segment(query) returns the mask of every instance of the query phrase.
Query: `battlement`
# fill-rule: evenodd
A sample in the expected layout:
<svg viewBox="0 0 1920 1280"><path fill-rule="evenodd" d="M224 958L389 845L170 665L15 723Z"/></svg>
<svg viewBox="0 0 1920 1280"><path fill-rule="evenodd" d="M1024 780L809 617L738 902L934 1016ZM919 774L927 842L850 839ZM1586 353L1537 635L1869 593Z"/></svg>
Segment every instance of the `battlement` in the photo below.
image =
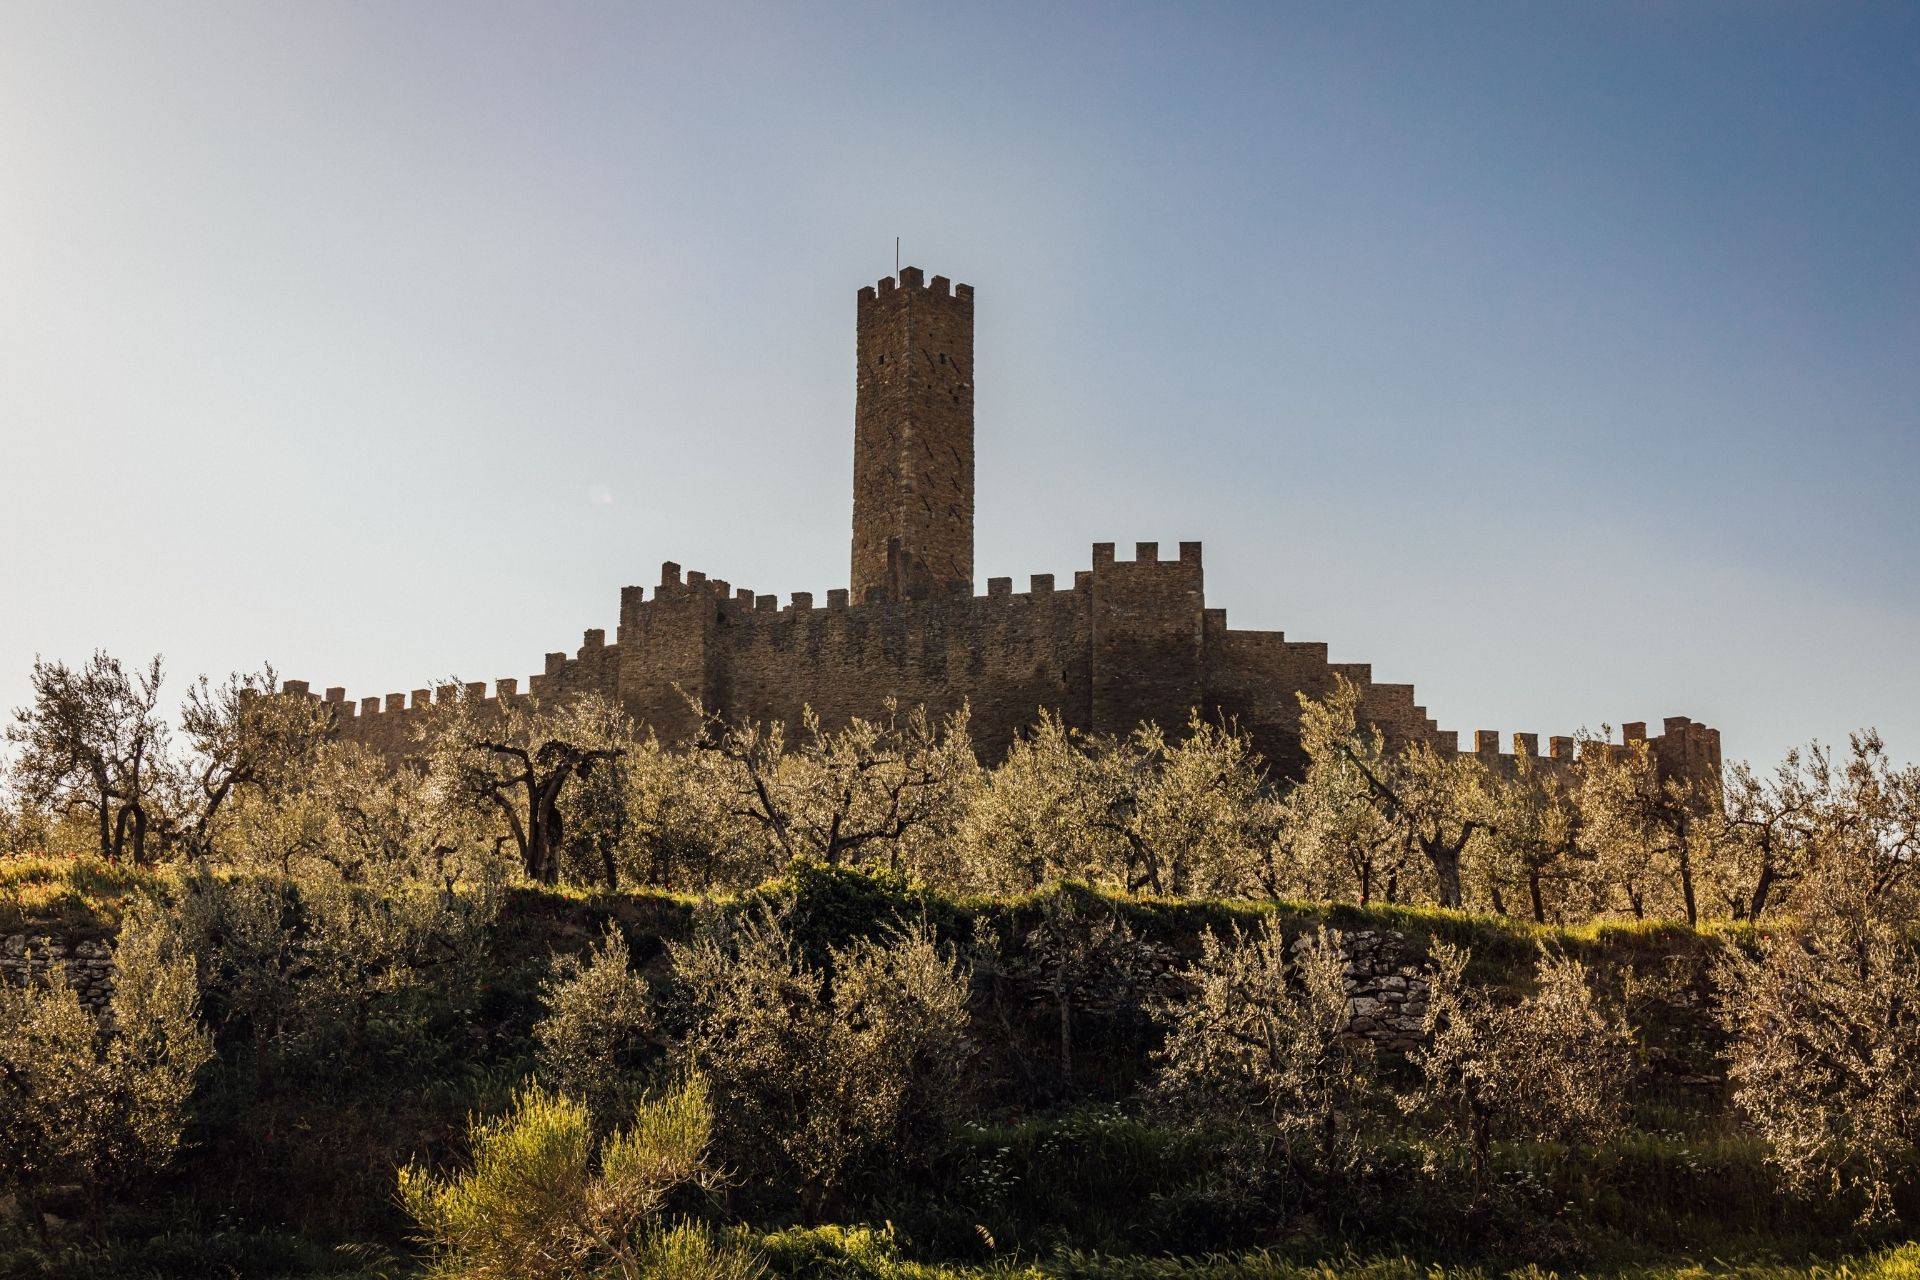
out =
<svg viewBox="0 0 1920 1280"><path fill-rule="evenodd" d="M635 584L622 588L620 599L623 624L648 606L666 601L711 600L717 617L747 628L798 615L904 609L909 617L914 611L946 612L956 603L969 603L974 609L992 609L1090 594L1095 570L1076 571L1065 586L1054 573L1030 573L1025 591L1014 592L1012 577L989 578L984 593L961 597L958 602L944 597L931 600L899 599L883 587L871 588L864 599L855 600L848 589L835 588L825 592L825 610L817 604L818 592L793 591L783 605L777 595L763 594L667 561L650 596L647 588ZM1158 542L1136 542L1133 560L1117 560L1112 543L1093 544L1092 561L1096 570L1110 566L1164 568L1173 571L1197 570L1201 565L1201 542L1180 542L1178 559L1161 559ZM1209 612L1224 620L1224 609Z"/></svg>
<svg viewBox="0 0 1920 1280"><path fill-rule="evenodd" d="M734 649L805 642L814 650L824 646L847 651L863 651L874 628L890 628L906 638L908 648L918 647L921 637L995 625L994 619L1036 607L1078 606L1083 609L1093 584L1091 572L1076 572L1070 585L1062 586L1054 573L1029 574L1026 591L1014 592L1012 578L989 579L985 594L902 601L883 589L872 589L865 600L854 601L846 588L827 590L823 609L814 591L796 591L782 604L778 596L733 587L726 581L670 562L662 566L661 582L650 595L645 587L629 586L621 590L621 641L674 624L653 610L664 607L678 619L688 603L703 602L698 621L726 627L727 646Z"/></svg>
<svg viewBox="0 0 1920 1280"><path fill-rule="evenodd" d="M881 278L876 284L862 287L857 294L857 305L863 315L871 307L900 304L909 298L930 301L943 301L970 308L974 294L973 286L964 283L956 285L946 276L935 275L928 280L920 268L909 266L901 269L898 275Z"/></svg>
<svg viewBox="0 0 1920 1280"><path fill-rule="evenodd" d="M1202 543L1198 541L1179 542L1177 559L1162 560L1159 542L1142 541L1134 543L1135 553L1133 560L1117 560L1116 555L1116 544L1111 542L1094 543L1092 547L1092 562L1095 570L1114 565L1182 565L1197 569L1202 566Z"/></svg>
<svg viewBox="0 0 1920 1280"><path fill-rule="evenodd" d="M1457 731L1436 732L1436 747L1444 753L1469 755L1506 767L1522 756L1568 766L1582 755L1623 751L1644 743L1665 776L1717 777L1721 766L1719 731L1683 716L1665 718L1661 734L1648 737L1646 722L1627 722L1620 727L1620 742L1611 742L1611 732L1604 727L1601 735L1553 735L1548 738L1548 752L1542 757L1539 733L1513 732L1503 750L1499 730L1475 730L1471 747L1462 745Z"/></svg>
<svg viewBox="0 0 1920 1280"><path fill-rule="evenodd" d="M289 679L283 683L282 693L324 703L344 736L393 752L403 750L411 729L422 714L459 703L480 709L484 714L506 707L528 696L563 698L592 689L612 694L615 681L609 677L618 670L622 656L618 645L608 645L604 628L588 628L582 634L582 644L571 659L563 650L546 653L543 671L526 679L526 693L519 678L503 677L495 680L490 694L486 682L441 681L428 688L349 700L344 687L329 687L321 699L311 693L309 682ZM623 606L629 597L623 591Z"/></svg>
<svg viewBox="0 0 1920 1280"><path fill-rule="evenodd" d="M338 720L352 720L387 715L409 715L462 701L473 704L500 702L510 703L520 696L518 678L500 678L494 682L494 693L487 693L487 682L442 682L428 688L349 700L343 687L328 688L324 696L312 694L306 681L288 680L283 683L282 693L287 696L302 697L328 708Z"/></svg>
<svg viewBox="0 0 1920 1280"><path fill-rule="evenodd" d="M463 697L478 699L484 696L485 685L481 683L444 683L429 689L417 689L408 693L392 693L349 700L344 687L329 687L322 696L312 693L308 681L285 680L281 690L283 696L303 698L327 708L337 721L347 721L383 715L406 714L449 703ZM503 681L511 696L512 681Z"/></svg>

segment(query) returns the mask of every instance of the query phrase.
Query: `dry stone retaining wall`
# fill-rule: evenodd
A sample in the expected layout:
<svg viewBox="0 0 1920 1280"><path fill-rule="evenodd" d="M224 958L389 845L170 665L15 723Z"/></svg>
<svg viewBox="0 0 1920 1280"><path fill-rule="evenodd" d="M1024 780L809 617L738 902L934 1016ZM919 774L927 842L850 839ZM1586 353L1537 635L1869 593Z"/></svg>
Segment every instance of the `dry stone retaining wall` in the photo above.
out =
<svg viewBox="0 0 1920 1280"><path fill-rule="evenodd" d="M88 939L69 940L43 933L14 933L0 938L0 977L16 985L44 980L47 975L57 972L79 992L83 1003L96 1010L105 1010L113 991L112 949L107 943Z"/></svg>
<svg viewBox="0 0 1920 1280"><path fill-rule="evenodd" d="M1344 979L1353 1012L1353 1030L1386 1050L1404 1052L1418 1047L1423 1038L1423 1023L1427 1008L1429 983L1421 954L1405 936L1391 931L1363 929L1330 933L1345 961ZM1304 936L1293 943L1296 952L1308 942Z"/></svg>
<svg viewBox="0 0 1920 1280"><path fill-rule="evenodd" d="M1344 961L1344 983L1352 1008L1352 1030L1388 1052L1407 1052L1422 1044L1429 989L1425 951L1407 936L1389 929L1328 930ZM1087 940L1068 982L1073 1005L1082 1012L1115 1013L1141 1007L1152 999L1178 996L1186 963L1176 947L1136 938L1114 950L1104 963L1096 957L1100 944ZM1044 1005L1059 999L1056 950L1061 940L1030 937L1022 951L1008 963L1007 973L1024 987L1031 1002ZM1296 958L1314 935L1302 933L1290 944ZM1100 927L1095 919L1081 922L1083 930Z"/></svg>

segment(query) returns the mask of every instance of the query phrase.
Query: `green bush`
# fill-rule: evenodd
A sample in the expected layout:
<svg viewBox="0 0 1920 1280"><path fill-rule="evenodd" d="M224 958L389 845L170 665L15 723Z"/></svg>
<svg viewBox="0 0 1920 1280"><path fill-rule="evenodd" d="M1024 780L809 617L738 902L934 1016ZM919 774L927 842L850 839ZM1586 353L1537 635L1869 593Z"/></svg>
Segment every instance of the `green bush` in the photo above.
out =
<svg viewBox="0 0 1920 1280"><path fill-rule="evenodd" d="M129 913L115 950L116 983L105 1020L95 1016L57 973L24 988L0 982L0 1181L36 1219L42 1198L61 1187L82 1191L96 1217L105 1194L133 1183L169 1163L178 1147L197 1073L213 1053L209 1037L199 1022L195 970L150 902Z"/></svg>
<svg viewBox="0 0 1920 1280"><path fill-rule="evenodd" d="M629 1126L597 1140L585 1106L535 1087L522 1093L505 1117L475 1121L470 1130L471 1168L444 1178L414 1164L400 1171L399 1194L432 1253L430 1274L452 1280L573 1280L577 1278L676 1275L748 1280L759 1268L752 1255L718 1242L701 1226L666 1221L668 1198L679 1187L713 1187L719 1178L706 1157L714 1118L704 1085L697 1078L666 1094L639 1103Z"/></svg>
<svg viewBox="0 0 1920 1280"><path fill-rule="evenodd" d="M205 990L208 1014L231 1064L242 1067L255 1091L296 1088L307 1094L388 1088L429 1075L455 1051L484 985L486 935L497 903L487 894L460 894L423 885L370 889L328 880L298 880L274 876L219 877L201 874L184 877L167 906L182 949L195 957Z"/></svg>
<svg viewBox="0 0 1920 1280"><path fill-rule="evenodd" d="M602 1127L629 1112L644 1085L645 1069L658 1052L653 1042L655 1023L647 981L632 970L629 948L619 926L610 922L603 938L585 960L572 956L559 957L543 990L546 1014L534 1027L542 1076L553 1089L583 1102Z"/></svg>
<svg viewBox="0 0 1920 1280"><path fill-rule="evenodd" d="M794 911L763 908L741 921L711 915L695 941L673 949L675 979L689 1008L690 1022L680 1050L689 1065L711 1079L723 1120L722 1149L748 1177L799 1193L808 1212L818 1214L840 1204L850 1181L883 1172L894 1178L922 1163L957 1118L970 1043L968 1032L969 973L924 923L830 949L823 965L808 959L793 923Z"/></svg>

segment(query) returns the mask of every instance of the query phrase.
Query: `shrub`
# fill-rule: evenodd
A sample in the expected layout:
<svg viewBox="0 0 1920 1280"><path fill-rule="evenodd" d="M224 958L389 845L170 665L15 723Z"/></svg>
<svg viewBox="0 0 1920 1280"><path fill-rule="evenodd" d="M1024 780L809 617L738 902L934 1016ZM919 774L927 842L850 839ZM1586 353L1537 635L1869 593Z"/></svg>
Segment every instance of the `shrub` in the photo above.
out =
<svg viewBox="0 0 1920 1280"><path fill-rule="evenodd" d="M1290 959L1283 929L1270 917L1243 934L1236 926L1224 941L1211 930L1203 936L1201 957L1185 974L1186 993L1157 1004L1154 1014L1166 1030L1156 1089L1169 1104L1222 1120L1254 1125L1274 1155L1291 1165L1348 1171L1359 1163L1363 1149L1355 1118L1372 1093L1371 1044L1349 1031L1351 1016L1339 944L1323 929L1302 943Z"/></svg>
<svg viewBox="0 0 1920 1280"><path fill-rule="evenodd" d="M1408 1109L1429 1113L1441 1142L1465 1143L1477 1169L1484 1169L1490 1141L1500 1137L1594 1145L1619 1132L1624 1120L1628 1087L1635 1068L1633 1034L1618 1006L1594 992L1584 965L1542 944L1537 965L1537 990L1516 1003L1502 1003L1488 989L1471 986L1464 980L1469 954L1442 943L1435 948L1424 1029L1429 1040L1412 1055L1421 1073L1421 1085L1404 1100Z"/></svg>
<svg viewBox="0 0 1920 1280"><path fill-rule="evenodd" d="M629 948L618 925L610 921L603 939L584 961L574 956L560 957L542 990L548 1012L534 1027L542 1075L555 1090L584 1103L601 1126L629 1112L639 1092L655 1026L646 980L631 969Z"/></svg>
<svg viewBox="0 0 1920 1280"><path fill-rule="evenodd" d="M923 1158L931 1141L946 1131L955 1113L965 1063L971 1048L967 1033L968 971L940 946L924 922L829 950L825 967L815 967L797 943L789 909L764 908L735 923L710 914L694 940L673 950L675 972L692 1017L680 1052L711 1081L723 1118L723 1145L742 1167L801 1191L809 1209L817 1214L838 1201L849 1178L884 1167L890 1170Z"/></svg>
<svg viewBox="0 0 1920 1280"><path fill-rule="evenodd" d="M1913 1181L1920 1156L1920 948L1896 926L1869 918L1816 917L1803 930L1765 940L1756 956L1729 947L1721 963L1719 1016L1730 1037L1727 1055L1736 1104L1768 1145L1772 1159L1792 1188L1861 1196L1863 1222L1893 1217L1895 1194Z"/></svg>
<svg viewBox="0 0 1920 1280"><path fill-rule="evenodd" d="M36 1197L61 1186L83 1186L96 1210L101 1196L167 1164L178 1147L197 1073L213 1052L198 1017L198 991L191 959L180 953L150 902L129 912L115 951L116 989L104 1021L87 1010L76 991L52 975L38 986L0 988L0 1176L32 1211Z"/></svg>
<svg viewBox="0 0 1920 1280"><path fill-rule="evenodd" d="M484 957L484 934L496 904L490 895L460 895L418 884L377 891L333 881L254 876L226 879L198 874L185 880L171 915L181 948L195 957L205 986L209 1014L224 1042L239 1042L258 1088L269 1091L290 1082L337 1087L374 1080L400 1080L449 1052L448 1030L477 999Z"/></svg>
<svg viewBox="0 0 1920 1280"><path fill-rule="evenodd" d="M758 1252L719 1240L708 1226L698 1223L682 1222L648 1236L631 1266L623 1265L615 1274L624 1277L643 1277L647 1280L757 1280L766 1274L767 1269Z"/></svg>
<svg viewBox="0 0 1920 1280"><path fill-rule="evenodd" d="M1138 1009L1152 971L1153 953L1139 941L1123 917L1095 897L1058 889L1039 900L1039 921L1021 937L1020 953L1012 965L1001 965L1045 991L1055 1008L1058 1020L1058 1067L1062 1086L1071 1090L1074 1083L1073 1039L1075 1006L1104 998L1111 1004Z"/></svg>
<svg viewBox="0 0 1920 1280"><path fill-rule="evenodd" d="M679 1187L712 1188L719 1179L706 1157L714 1117L706 1089L697 1077L661 1096L640 1102L629 1126L596 1143L588 1109L581 1103L536 1087L520 1093L508 1115L470 1126L472 1168L445 1178L410 1164L399 1175L400 1197L433 1253L432 1275L463 1280L565 1280L570 1277L711 1276L721 1280L758 1274L754 1256L718 1243L702 1227L666 1221L667 1198Z"/></svg>

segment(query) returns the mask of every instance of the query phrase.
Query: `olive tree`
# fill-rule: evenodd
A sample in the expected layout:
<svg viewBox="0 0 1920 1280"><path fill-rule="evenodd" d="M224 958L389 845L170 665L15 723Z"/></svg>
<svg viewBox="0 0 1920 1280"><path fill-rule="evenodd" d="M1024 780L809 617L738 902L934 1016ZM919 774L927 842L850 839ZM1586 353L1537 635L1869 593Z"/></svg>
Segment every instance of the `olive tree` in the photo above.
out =
<svg viewBox="0 0 1920 1280"><path fill-rule="evenodd" d="M7 736L19 749L14 769L16 783L26 801L58 811L82 810L91 816L99 855L108 862L129 858L137 864L150 860L149 836L164 822L168 766L169 730L158 708L163 671L160 657L134 671L100 650L82 668L36 659L31 675L32 704L16 711Z"/></svg>
<svg viewBox="0 0 1920 1280"><path fill-rule="evenodd" d="M1261 894L1268 854L1275 842L1280 810L1268 791L1264 763L1252 750L1250 738L1231 726L1206 722L1195 713L1177 738L1157 724L1142 724L1129 743L1139 765L1126 771L1131 787L1123 790L1113 815L1132 855L1128 886L1176 896L1246 897Z"/></svg>
<svg viewBox="0 0 1920 1280"><path fill-rule="evenodd" d="M628 744L624 716L602 699L590 696L548 711L530 695L485 705L464 695L436 708L426 727L435 771L445 774L472 803L494 811L519 855L522 870L529 879L546 884L558 883L569 824L571 794L590 783L597 771L615 769ZM624 804L617 786L588 793L619 810Z"/></svg>
<svg viewBox="0 0 1920 1280"><path fill-rule="evenodd" d="M1664 776L1645 739L1622 744L1582 743L1579 801L1583 843L1592 853L1603 890L1617 892L1634 918L1675 914L1695 925L1701 917L1702 868L1714 830L1712 818L1719 806L1715 779Z"/></svg>
<svg viewBox="0 0 1920 1280"><path fill-rule="evenodd" d="M301 788L330 729L331 717L324 704L302 695L275 692L277 676L270 665L255 673L236 673L216 687L203 675L191 686L181 712L180 726L187 750L173 772L177 811L166 835L190 857L203 858L213 855L223 825L237 800L272 797L287 790Z"/></svg>
<svg viewBox="0 0 1920 1280"><path fill-rule="evenodd" d="M610 922L602 939L585 958L567 956L557 959L542 991L546 1012L534 1028L541 1074L554 1090L586 1105L599 1125L624 1116L641 1092L655 1052L656 1020L647 981L632 968L630 951L619 925Z"/></svg>
<svg viewBox="0 0 1920 1280"><path fill-rule="evenodd" d="M821 964L808 957L798 939L790 907L766 908L735 920L710 912L692 940L671 949L675 975L690 1021L678 1051L686 1066L709 1079L721 1120L720 1146L740 1166L798 1191L808 1212L818 1215L841 1203L850 1184L861 1176L923 1160L954 1119L971 1045L967 1030L970 970L921 923L830 949Z"/></svg>
<svg viewBox="0 0 1920 1280"><path fill-rule="evenodd" d="M58 1187L81 1187L97 1213L102 1196L167 1165L179 1145L196 1076L214 1050L199 1017L199 993L193 960L179 949L176 936L156 904L143 900L127 913L114 951L115 987L104 1018L93 1013L57 973L26 987L0 983L0 1180L38 1220L37 1198Z"/></svg>
<svg viewBox="0 0 1920 1280"><path fill-rule="evenodd" d="M1025 892L1061 880L1081 880L1121 888L1112 871L1126 861L1125 837L1107 821L1113 777L1054 712L1043 710L1034 725L1016 737L1003 761L983 777L961 820L957 838L961 874L955 887L984 892Z"/></svg>
<svg viewBox="0 0 1920 1280"><path fill-rule="evenodd" d="M1487 769L1473 756L1440 751L1424 741L1394 750L1383 750L1377 733L1355 731L1359 691L1345 676L1337 676L1334 690L1317 718L1318 745L1328 765L1336 755L1361 785L1350 787L1349 804L1361 788L1395 841L1410 854L1417 854L1439 906L1457 908L1464 905L1464 864L1470 846L1487 825Z"/></svg>
<svg viewBox="0 0 1920 1280"><path fill-rule="evenodd" d="M1372 780L1386 776L1387 749L1378 728L1357 723L1358 688L1343 677L1324 700L1301 695L1300 739L1306 762L1304 774L1283 800L1280 836L1275 846L1286 858L1269 866L1263 885L1270 897L1295 896L1317 900L1350 899L1365 906L1377 897L1396 902L1414 878L1405 863L1409 850L1405 835L1383 812Z"/></svg>
<svg viewBox="0 0 1920 1280"><path fill-rule="evenodd" d="M899 872L915 866L949 844L977 770L965 707L943 719L932 717L923 705L903 712L890 699L880 719L852 718L845 727L830 731L810 708L802 712L800 733L790 740L783 723L731 722L693 702L702 727L694 746L721 763L710 780L721 789L723 812L759 831L768 851L781 862L805 856L830 866L853 865Z"/></svg>
<svg viewBox="0 0 1920 1280"><path fill-rule="evenodd" d="M1896 1193L1912 1183L1920 1158L1920 952L1909 927L1871 916L1817 915L1801 927L1762 937L1754 953L1731 947L1723 952L1718 974L1720 1021L1730 1037L1726 1055L1736 1104L1767 1144L1771 1159L1789 1185L1798 1189L1859 1197L1863 1222L1892 1218Z"/></svg>
<svg viewBox="0 0 1920 1280"><path fill-rule="evenodd" d="M1832 813L1837 781L1831 751L1817 741L1804 750L1795 748L1768 774L1760 774L1744 761L1733 764L1726 778L1726 802L1716 828L1709 876L1728 915L1735 920L1760 921L1771 908L1790 901L1808 875L1817 869L1824 819Z"/></svg>
<svg viewBox="0 0 1920 1280"><path fill-rule="evenodd" d="M777 873L785 859L769 847L761 826L738 813L737 777L732 763L712 752L669 749L650 734L632 745L618 770L624 789L623 839L618 847L625 874L635 882L680 892L704 893L748 888Z"/></svg>
<svg viewBox="0 0 1920 1280"><path fill-rule="evenodd" d="M184 878L165 916L201 976L209 1020L221 1037L226 1057L261 1094L287 1088L348 1090L403 1077L458 1048L449 1032L464 1024L480 995L486 936L499 902L485 887L461 895L418 882L374 888L323 878L227 877L202 874Z"/></svg>
<svg viewBox="0 0 1920 1280"><path fill-rule="evenodd" d="M1057 1064L1062 1085L1071 1090L1074 1076L1074 1007L1098 996L1134 1004L1148 986L1154 956L1115 909L1091 895L1062 887L1041 899L1039 921L1020 938L1020 954L1013 970L1047 993L1058 1017Z"/></svg>
<svg viewBox="0 0 1920 1280"><path fill-rule="evenodd" d="M1255 1128L1272 1157L1289 1164L1342 1172L1359 1164L1363 1154L1358 1117L1373 1096L1372 1044L1351 1030L1352 1014L1344 979L1345 962L1336 938L1323 929L1290 951L1283 929L1270 917L1248 930L1232 929L1224 938L1210 930L1202 938L1201 956L1184 974L1180 993L1155 1003L1154 1016L1164 1029L1156 1087L1160 1097L1174 1107Z"/></svg>
<svg viewBox="0 0 1920 1280"><path fill-rule="evenodd" d="M1479 837L1474 878L1497 913L1517 915L1511 898L1523 898L1526 913L1535 923L1560 922L1586 914L1585 888L1591 877L1592 860L1580 845L1581 823L1576 791L1559 767L1520 753L1507 767L1489 772L1485 779L1486 827Z"/></svg>
<svg viewBox="0 0 1920 1280"><path fill-rule="evenodd" d="M1081 879L1120 891L1178 895L1248 896L1262 893L1279 821L1279 807L1269 792L1264 765L1243 733L1193 716L1178 735L1149 723L1122 737L1078 734L1044 711L1035 727L1015 741L1005 762L982 780L959 826L959 845L973 872L961 880L966 886L1002 890L1034 888L1059 879Z"/></svg>
<svg viewBox="0 0 1920 1280"><path fill-rule="evenodd" d="M1425 1044L1411 1055L1420 1073L1420 1085L1402 1100L1406 1109L1424 1114L1437 1136L1470 1152L1474 1169L1484 1170L1492 1141L1505 1138L1595 1145L1618 1132L1624 1121L1629 1087L1636 1071L1635 1037L1618 1002L1597 991L1585 965L1543 944L1536 964L1535 989L1515 1001L1466 980L1469 953L1441 943L1434 950L1424 1025Z"/></svg>

